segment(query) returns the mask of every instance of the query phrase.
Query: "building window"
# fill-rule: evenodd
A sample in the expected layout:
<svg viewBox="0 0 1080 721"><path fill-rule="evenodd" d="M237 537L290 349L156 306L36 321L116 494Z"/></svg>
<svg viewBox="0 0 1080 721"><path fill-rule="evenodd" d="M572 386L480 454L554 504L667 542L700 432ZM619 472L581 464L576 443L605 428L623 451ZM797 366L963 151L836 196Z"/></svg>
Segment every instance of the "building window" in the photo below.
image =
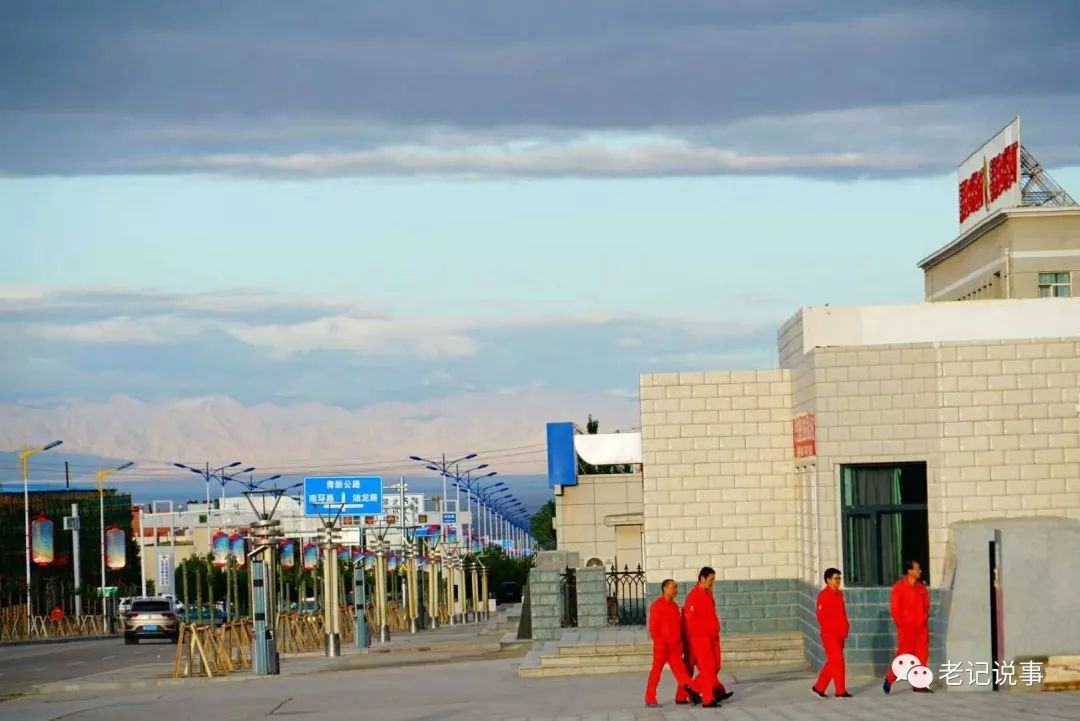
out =
<svg viewBox="0 0 1080 721"><path fill-rule="evenodd" d="M1047 272L1045 273L1039 273L1039 297L1071 297L1071 281L1069 272Z"/></svg>
<svg viewBox="0 0 1080 721"><path fill-rule="evenodd" d="M930 576L927 506L926 463L905 463L843 466L841 472L841 493L845 583L852 586L889 586L902 576L904 560L913 559L921 563L924 581Z"/></svg>

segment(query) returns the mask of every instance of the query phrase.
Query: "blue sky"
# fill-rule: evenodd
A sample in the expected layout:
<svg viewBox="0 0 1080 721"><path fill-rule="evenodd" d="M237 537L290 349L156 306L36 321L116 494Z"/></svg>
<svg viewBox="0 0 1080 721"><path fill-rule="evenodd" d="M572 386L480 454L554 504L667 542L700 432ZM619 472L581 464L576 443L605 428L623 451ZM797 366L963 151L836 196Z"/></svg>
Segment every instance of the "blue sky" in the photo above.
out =
<svg viewBox="0 0 1080 721"><path fill-rule="evenodd" d="M1023 116L1025 144L1075 196L1080 190L1078 41L1075 4L835 2L820 10L794 0L723 4L588 1L535 4L327 3L319 16L291 3L78 4L46 1L0 9L0 66L12 69L0 90L0 282L0 450L62 433L66 449L149 463L237 455L271 468L321 456L357 467L418 452L528 449L505 457L504 473L541 471L543 422L599 415L607 429L635 427L637 374L652 371L766 367L775 363L775 328L801 305L921 302L922 281L915 262L956 233L955 165L1016 114Z"/></svg>

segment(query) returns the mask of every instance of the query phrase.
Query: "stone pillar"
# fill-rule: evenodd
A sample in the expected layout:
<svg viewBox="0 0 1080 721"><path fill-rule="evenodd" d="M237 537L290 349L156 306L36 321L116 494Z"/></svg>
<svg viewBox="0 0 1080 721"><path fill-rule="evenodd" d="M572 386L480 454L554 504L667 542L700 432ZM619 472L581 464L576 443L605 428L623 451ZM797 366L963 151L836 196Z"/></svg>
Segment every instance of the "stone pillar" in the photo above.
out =
<svg viewBox="0 0 1080 721"><path fill-rule="evenodd" d="M608 627L607 612L607 589L606 568L602 567L576 568L577 602L577 613L578 627L591 629Z"/></svg>
<svg viewBox="0 0 1080 721"><path fill-rule="evenodd" d="M532 637L535 646L539 646L548 641L556 640L560 637L563 606L561 576L567 566L578 565L578 554L561 551L545 551L537 554L534 566L530 571L529 584Z"/></svg>
<svg viewBox="0 0 1080 721"><path fill-rule="evenodd" d="M532 636L535 645L541 645L545 642L558 639L561 632L561 621L563 609L560 578L561 572L556 570L545 570L532 568L529 575L529 584Z"/></svg>

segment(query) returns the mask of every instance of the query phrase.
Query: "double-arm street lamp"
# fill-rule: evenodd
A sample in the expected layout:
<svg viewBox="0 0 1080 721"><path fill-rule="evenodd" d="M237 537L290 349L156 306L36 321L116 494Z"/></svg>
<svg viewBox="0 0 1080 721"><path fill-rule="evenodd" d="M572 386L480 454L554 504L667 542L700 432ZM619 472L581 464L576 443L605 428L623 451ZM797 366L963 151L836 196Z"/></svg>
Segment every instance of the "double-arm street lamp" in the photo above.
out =
<svg viewBox="0 0 1080 721"><path fill-rule="evenodd" d="M129 461L112 468L101 468L95 473L99 492L99 513L101 562L100 569L101 578L99 586L104 609L106 577L105 571L106 563L104 506L104 482L106 478L114 473L131 467L135 464ZM142 547L143 525L140 520L140 550ZM140 519L145 518L141 514ZM155 526L155 535L157 531ZM142 564L142 558L139 563Z"/></svg>
<svg viewBox="0 0 1080 721"><path fill-rule="evenodd" d="M29 459L39 453L50 450L62 444L62 440L55 440L43 446L22 451L18 455L18 460L23 473L24 489L25 541L25 575L26 587L27 637L30 637L32 608L31 601L31 536L30 515L28 485Z"/></svg>

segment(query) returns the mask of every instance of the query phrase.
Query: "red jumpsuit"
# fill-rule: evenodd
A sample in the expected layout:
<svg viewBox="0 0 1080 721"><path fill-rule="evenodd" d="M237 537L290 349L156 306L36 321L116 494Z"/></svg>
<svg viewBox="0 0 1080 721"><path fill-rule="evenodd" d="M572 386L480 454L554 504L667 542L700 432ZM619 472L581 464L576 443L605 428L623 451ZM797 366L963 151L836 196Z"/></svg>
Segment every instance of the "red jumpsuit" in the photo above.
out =
<svg viewBox="0 0 1080 721"><path fill-rule="evenodd" d="M928 662L929 632L928 626L930 602L929 594L925 585L917 581L913 585L905 578L901 578L893 587L891 594L891 614L897 629L897 650L894 657L903 654L914 654L923 666ZM891 684L897 680L890 667L886 679Z"/></svg>
<svg viewBox="0 0 1080 721"><path fill-rule="evenodd" d="M836 695L846 694L845 673L844 644L849 632L849 626L843 593L826 586L819 595L817 601L817 615L823 647L826 655L826 662L822 669L814 686L815 690L824 693L827 689L830 682L834 682Z"/></svg>
<svg viewBox="0 0 1080 721"><path fill-rule="evenodd" d="M710 703L716 696L725 694L726 690L717 675L721 667L720 624L716 611L714 598L710 590L696 585L686 597L683 610L683 616L685 628L688 666L692 668L696 665L698 674L690 686L702 696L703 703ZM685 701L686 693L680 688L676 695L676 701Z"/></svg>
<svg viewBox="0 0 1080 721"><path fill-rule="evenodd" d="M683 647L681 622L679 608L676 602L662 596L651 604L649 615L649 631L653 641L653 660L646 687L645 698L646 704L657 704L657 689L665 663L671 668L677 683L677 687L681 690L684 684L691 684L691 679L684 666L682 657Z"/></svg>

